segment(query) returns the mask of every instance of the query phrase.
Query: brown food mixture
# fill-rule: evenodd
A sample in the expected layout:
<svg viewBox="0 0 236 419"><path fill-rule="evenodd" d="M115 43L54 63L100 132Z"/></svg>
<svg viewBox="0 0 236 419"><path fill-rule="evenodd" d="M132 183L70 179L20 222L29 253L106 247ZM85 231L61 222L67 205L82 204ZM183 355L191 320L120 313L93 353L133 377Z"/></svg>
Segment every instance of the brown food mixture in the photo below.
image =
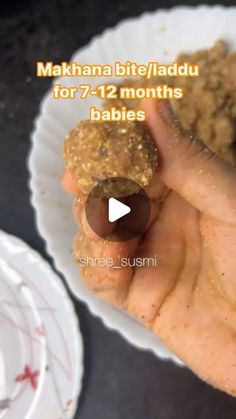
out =
<svg viewBox="0 0 236 419"><path fill-rule="evenodd" d="M64 146L64 157L68 170L71 172L77 187L81 192L85 194L89 193L96 184L106 178L117 177L129 178L138 184L142 187L147 186L151 181L157 162L157 151L147 127L145 123L128 121L124 122L110 122L82 121L78 125L66 138ZM117 195L122 193L124 191L117 191ZM131 194L137 191L126 191Z"/></svg>
<svg viewBox="0 0 236 419"><path fill-rule="evenodd" d="M134 81L128 80L125 85L148 86L166 83L174 87L182 87L184 95L182 99L175 99L171 100L172 107L180 122L181 127L192 135L200 139L216 152L227 160L232 162L236 162L236 53L230 53L226 43L222 41L219 41L210 49L201 50L191 54L181 54L177 59L178 62L187 62L199 65L200 77L174 77L153 79L149 81L141 79ZM115 106L120 107L125 105L129 108L136 108L140 106L140 100L110 100L105 102L105 106Z"/></svg>
<svg viewBox="0 0 236 419"><path fill-rule="evenodd" d="M228 161L236 163L236 53L230 53L226 44L222 41L218 41L211 49L202 50L191 54L182 54L177 58L178 62L187 62L199 65L200 77L174 77L153 79L148 81L143 79L133 80L126 80L122 85L153 86L163 83L182 88L184 95L180 100L171 100L171 104L183 130L201 140L217 153ZM83 194L88 194L95 185L101 180L112 177L122 177L131 179L143 187L147 186L152 179L157 161L157 150L151 138L146 124L142 122L111 122L81 121L75 129L70 132L66 138L64 148L64 156L67 167L72 174L77 187ZM139 108L141 100L107 100L103 107L115 106L119 108L124 105L131 109Z"/></svg>

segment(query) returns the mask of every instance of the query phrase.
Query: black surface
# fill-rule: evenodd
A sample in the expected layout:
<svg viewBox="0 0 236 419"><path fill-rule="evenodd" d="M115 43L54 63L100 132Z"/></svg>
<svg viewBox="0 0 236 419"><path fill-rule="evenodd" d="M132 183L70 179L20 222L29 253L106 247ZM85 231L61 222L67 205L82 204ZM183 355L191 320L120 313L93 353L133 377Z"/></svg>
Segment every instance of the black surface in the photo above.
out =
<svg viewBox="0 0 236 419"><path fill-rule="evenodd" d="M19 236L40 252L46 259L45 247L35 228L33 211L29 203L29 192L27 186L26 158L29 148L29 136L41 97L49 88L50 80L35 78L35 61L41 59L55 61L68 60L73 52L107 27L114 25L123 18L138 15L144 11L176 5L178 2L146 0L100 1L94 0L34 1L23 1L16 3L4 0L0 2L2 10L0 20L1 64L0 87L0 134L0 228ZM75 301L77 311L80 317L85 346L85 376L82 396L76 418L85 419L232 419L236 417L236 400L211 388L202 382L187 369L179 368L168 362L161 362L150 353L139 351L130 346L117 334L106 330L100 321L91 316L83 304ZM188 5L195 5L199 2L189 1ZM223 4L233 4L231 1Z"/></svg>

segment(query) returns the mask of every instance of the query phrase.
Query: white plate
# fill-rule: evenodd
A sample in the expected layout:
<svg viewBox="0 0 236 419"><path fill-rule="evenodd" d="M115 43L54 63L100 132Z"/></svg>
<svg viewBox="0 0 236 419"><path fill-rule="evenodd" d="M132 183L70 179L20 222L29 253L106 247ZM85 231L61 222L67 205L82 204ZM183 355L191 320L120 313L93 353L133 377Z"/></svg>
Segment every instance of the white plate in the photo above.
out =
<svg viewBox="0 0 236 419"><path fill-rule="evenodd" d="M77 318L67 293L60 279L43 259L20 239L0 231L0 376L0 418L9 419L23 418L28 419L65 419L72 418L76 409L80 392L83 369L83 347Z"/></svg>
<svg viewBox="0 0 236 419"><path fill-rule="evenodd" d="M40 233L45 239L48 251L54 259L56 267L62 272L76 296L87 303L92 313L100 317L108 327L118 331L130 342L139 348L150 349L161 358L168 358L177 361L176 357L150 332L141 325L125 314L101 302L83 286L78 267L73 262L71 253L72 241L76 230L72 219L71 199L61 190L60 179L64 166L61 153L64 138L80 119L89 118L89 106L97 104L96 99L54 100L50 92L41 103L40 112L32 138L32 147L29 160L31 199L36 212L37 225ZM168 11L162 10L145 14L138 18L128 20L121 23L113 29L108 29L100 36L93 39L91 43L74 54L72 60L84 64L111 64L116 60L123 62L131 60L141 64L151 60L156 60L162 63L173 61L179 52L196 50L200 48L211 47L217 39L222 38L229 42L232 47L236 47L236 8L226 8L219 6L210 7L201 6L196 8L178 7ZM63 78L60 83L70 85L76 85L80 82L79 78ZM109 79L101 79L83 78L84 83L90 83L94 86Z"/></svg>

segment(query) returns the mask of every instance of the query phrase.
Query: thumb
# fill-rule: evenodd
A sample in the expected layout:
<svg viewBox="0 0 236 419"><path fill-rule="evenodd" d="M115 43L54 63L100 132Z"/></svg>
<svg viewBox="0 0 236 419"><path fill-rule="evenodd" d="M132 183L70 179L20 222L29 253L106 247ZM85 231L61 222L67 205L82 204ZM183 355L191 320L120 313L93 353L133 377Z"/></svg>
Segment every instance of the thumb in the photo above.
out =
<svg viewBox="0 0 236 419"><path fill-rule="evenodd" d="M160 101L145 99L142 103L142 107L146 114L146 121L151 131L154 140L158 147L160 155L160 162L159 175L164 183L170 188L177 192L190 203L202 212L214 218L236 226L236 169L224 161L205 146L204 144L182 132L172 111L169 102L165 100Z"/></svg>

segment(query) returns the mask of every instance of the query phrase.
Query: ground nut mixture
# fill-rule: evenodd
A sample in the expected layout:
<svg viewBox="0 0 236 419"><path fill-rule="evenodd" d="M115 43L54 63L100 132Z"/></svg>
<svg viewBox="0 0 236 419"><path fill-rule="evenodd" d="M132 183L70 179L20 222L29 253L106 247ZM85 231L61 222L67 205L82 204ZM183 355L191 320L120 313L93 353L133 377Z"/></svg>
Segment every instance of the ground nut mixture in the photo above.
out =
<svg viewBox="0 0 236 419"><path fill-rule="evenodd" d="M219 41L210 49L203 50L190 54L182 54L178 57L177 62L186 62L199 65L199 77L175 77L153 79L148 81L143 79L133 80L126 80L122 85L150 86L165 83L173 87L181 87L184 94L182 100L171 99L171 105L180 122L181 127L190 134L200 139L217 153L229 161L236 163L236 53L230 53L226 43ZM66 138L64 148L64 156L68 170L71 172L77 187L81 192L87 194L101 180L112 177L121 177L128 178L136 182L143 188L151 182L157 161L157 150L151 138L146 124L142 122L110 122L82 121ZM140 100L107 100L104 106L105 108L113 106L119 108L124 105L128 108L133 109L140 107Z"/></svg>
<svg viewBox="0 0 236 419"><path fill-rule="evenodd" d="M217 153L229 161L236 162L236 53L230 53L226 43L222 41L218 41L211 49L202 50L191 54L181 54L177 59L178 62L186 62L199 65L200 77L174 77L153 79L148 81L146 79L130 80L127 79L123 84L130 86L134 85L139 86L154 86L158 84L167 84L173 87L182 87L184 95L182 99L172 99L171 102L172 107L178 118L183 129L204 142ZM119 100L107 100L104 106L115 106L120 107L125 105L129 108L136 108L140 106L140 99Z"/></svg>
<svg viewBox="0 0 236 419"><path fill-rule="evenodd" d="M184 93L183 99L179 100L172 100L172 106L180 121L182 127L193 134L211 147L217 153L232 161L235 160L236 122L236 53L229 53L227 46L223 41L218 41L213 48L196 52L192 54L183 54L178 57L178 62L189 62L199 65L200 76L196 78L177 77L173 82L182 88Z"/></svg>
<svg viewBox="0 0 236 419"><path fill-rule="evenodd" d="M131 179L142 187L147 186L151 181L157 162L157 151L147 127L145 123L128 121L124 122L112 122L81 121L74 130L70 132L65 141L64 148L64 157L68 169L72 174L74 180L79 190L86 194L100 181L107 178L118 177L122 177ZM118 195L123 191L117 191ZM134 191L127 191L130 193L136 192Z"/></svg>

